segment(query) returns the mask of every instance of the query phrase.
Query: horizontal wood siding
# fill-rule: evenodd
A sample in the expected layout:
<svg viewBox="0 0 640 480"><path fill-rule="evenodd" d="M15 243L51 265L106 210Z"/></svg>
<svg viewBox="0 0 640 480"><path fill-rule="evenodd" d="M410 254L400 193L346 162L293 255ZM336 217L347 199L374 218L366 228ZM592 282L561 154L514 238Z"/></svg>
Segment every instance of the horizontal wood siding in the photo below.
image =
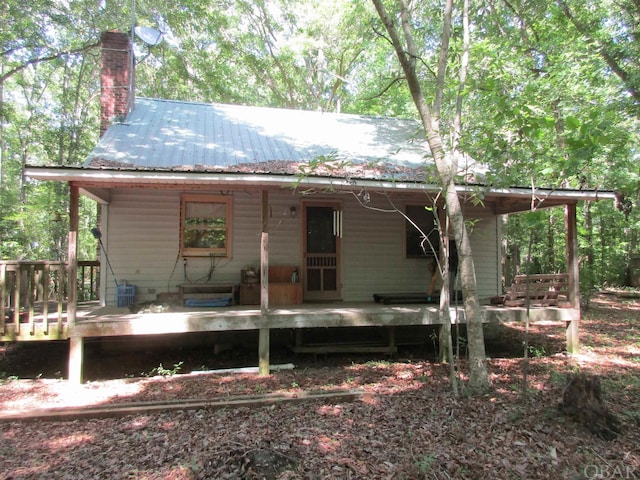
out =
<svg viewBox="0 0 640 480"><path fill-rule="evenodd" d="M406 258L404 242L405 220L399 213L387 213L362 207L355 199L347 199L344 204L343 270L344 288L344 299L355 301L371 301L373 293L426 291L430 278L431 260L420 258ZM374 200L373 205L385 209L391 207L387 202Z"/></svg>
<svg viewBox="0 0 640 480"><path fill-rule="evenodd" d="M177 292L179 284L192 282L239 283L242 269L248 266L257 268L260 264L261 196L258 190L222 192L233 196L233 257L216 259L191 257L187 258L186 276L183 260L179 255L180 192L169 190L130 190L113 190L108 211L108 234L103 237L109 258L119 282L126 281L137 288L136 302L153 301L160 292ZM430 281L430 260L406 258L404 248L404 220L402 215L364 208L350 195L313 196L313 200L341 200L343 205L342 273L343 299L347 301L371 301L373 293L417 291L425 291ZM289 265L302 266L302 216L301 197L287 189L269 191L269 264L274 265ZM480 296L485 297L497 294L499 263L496 218L487 211L477 207L469 207L465 213L470 217L480 218L473 228L472 241ZM116 293L114 280L108 271L107 304L115 304ZM389 209L389 203L379 195L372 204ZM402 209L408 198L400 197L396 205ZM219 190L197 192L221 195Z"/></svg>
<svg viewBox="0 0 640 480"><path fill-rule="evenodd" d="M347 200L344 205L344 236L343 240L344 292L344 300L363 301L372 300L372 293L401 292L424 292L429 287L432 260L423 258L406 258L404 244L405 240L404 219L399 213L385 213L363 207L356 200ZM480 298L496 295L498 282L498 248L496 232L496 217L488 210L478 207L467 206L464 211L468 219L476 219L472 231L472 245ZM416 202L402 197L394 200L394 205L402 210L407 203ZM390 203L378 200L372 204L380 209L390 209Z"/></svg>
<svg viewBox="0 0 640 480"><path fill-rule="evenodd" d="M125 280L136 287L136 302L153 301L160 292L178 292L178 285L184 283L239 283L242 269L248 266L259 267L261 226L260 193L256 190L227 193L233 196L233 245L231 258L216 258L213 262L213 274L209 276L212 264L211 258L187 257L186 276L183 260L179 255L180 192L168 190L117 190L112 193L112 200L109 206L109 233L103 239L116 276L121 284ZM271 213L269 220L270 244L270 264L275 265L300 265L300 213L297 197L292 197L291 192L286 190L270 193ZM109 272L107 287L107 304L115 304L116 294L115 283ZM198 194L220 195L220 190L208 192L199 191ZM296 206L296 216L291 216L291 206Z"/></svg>
<svg viewBox="0 0 640 480"><path fill-rule="evenodd" d="M293 194L292 188L269 191L270 216L269 221L269 265L291 265L302 268L302 249L301 245L302 225L302 215L300 197ZM295 207L295 215L291 211L291 207Z"/></svg>
<svg viewBox="0 0 640 480"><path fill-rule="evenodd" d="M177 275L182 267L176 264L178 249L179 234L177 226L180 213L180 202L178 193L164 190L118 190L112 192L111 202L108 208L108 234L103 236L109 259L119 283L125 282L136 286L136 300L141 301L155 299L155 293L148 292L154 289L158 292L166 291L175 264ZM115 304L116 293L115 284L109 270L106 286L107 304Z"/></svg>
<svg viewBox="0 0 640 480"><path fill-rule="evenodd" d="M473 252L478 292L481 299L498 295L501 282L499 265L500 265L499 225L498 218L488 210L478 206L464 206L464 212L466 220L473 220L470 228L472 252Z"/></svg>

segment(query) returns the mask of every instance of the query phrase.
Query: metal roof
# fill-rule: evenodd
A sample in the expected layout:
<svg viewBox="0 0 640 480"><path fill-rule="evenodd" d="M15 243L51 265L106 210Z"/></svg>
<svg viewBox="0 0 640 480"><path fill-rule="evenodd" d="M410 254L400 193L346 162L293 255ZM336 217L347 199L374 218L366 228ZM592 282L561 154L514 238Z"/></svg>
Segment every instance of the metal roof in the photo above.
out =
<svg viewBox="0 0 640 480"><path fill-rule="evenodd" d="M411 192L436 191L440 188L426 179L427 167L433 163L419 122L413 120L257 107L196 103L142 98L138 97L134 108L125 121L110 126L83 166L27 166L24 174L35 179L77 182L90 190L112 184L187 185L211 184L267 186L290 185L292 175L309 173L296 181L305 188L352 188L356 180L360 187ZM483 191L486 198L497 202L496 213L514 212L587 200L616 199L614 192L603 190L582 190L543 188L492 188L482 184L483 167L464 157L457 165L465 175L465 182L456 185L460 194ZM304 167L323 158L331 161L310 171ZM85 190L103 201L105 192Z"/></svg>
<svg viewBox="0 0 640 480"><path fill-rule="evenodd" d="M84 168L256 173L261 174L298 174L310 163L322 159L331 161L313 172L314 175L417 181L424 179L426 165L430 163L428 147L419 123L415 120L260 107L197 103L143 98L137 97L134 108L123 123L111 125L84 164Z"/></svg>

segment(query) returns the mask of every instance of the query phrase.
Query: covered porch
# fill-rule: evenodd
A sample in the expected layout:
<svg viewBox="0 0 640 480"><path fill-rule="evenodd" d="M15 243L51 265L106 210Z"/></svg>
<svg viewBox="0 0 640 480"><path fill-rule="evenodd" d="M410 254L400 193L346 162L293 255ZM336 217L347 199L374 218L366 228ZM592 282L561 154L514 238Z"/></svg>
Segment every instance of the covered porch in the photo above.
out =
<svg viewBox="0 0 640 480"><path fill-rule="evenodd" d="M294 353L327 353L351 351L391 354L397 353L396 328L415 326L441 326L445 320L439 313L438 306L433 304L410 304L388 305L371 300L371 302L349 302L272 307L265 313L253 306L235 306L207 308L169 307L134 311L126 307L102 306L97 302L78 302L75 311L75 321L70 323L65 303L60 322L48 322L37 310L29 323L6 322L0 341L39 341L68 340L70 345L69 380L76 382L83 382L83 368L84 346L87 339L157 336L189 333L253 331L258 333L258 348L259 370L263 373L269 373L269 351L272 331L289 330L295 332L295 340L292 345ZM572 343L580 316L580 309L549 306L525 308L483 305L483 323L492 324L529 321L558 323L565 326L568 346ZM312 329L368 328L379 328L385 335L381 342L374 344L343 345L339 344L311 345L303 338L303 332ZM454 324L466 324L463 307L451 307L449 319Z"/></svg>
<svg viewBox="0 0 640 480"><path fill-rule="evenodd" d="M439 313L438 304L406 303L398 305L378 303L371 297L371 301L324 303L306 303L282 306L270 304L272 294L267 273L269 269L269 226L270 210L269 189L263 188L261 192L260 264L259 305L235 305L211 308L187 307L182 306L166 311L148 311L135 313L130 309L104 305L104 298L100 303L86 304L82 302L82 290L78 282L68 282L63 301L58 299L53 310L28 313L26 325L22 317L8 317L4 316L0 341L69 340L69 380L75 382L83 382L83 353L85 340L89 338L146 335L166 335L192 332L259 331L259 371L264 374L269 373L270 330L286 329L299 330L319 328L362 327L381 327L390 330L386 351L394 350L393 329L400 326L442 325L445 320ZM580 314L576 210L577 199L567 193L546 198L548 206L564 206L566 223L568 279L566 301L562 306L519 307L491 306L487 297L483 309L483 323L525 321L547 321L564 322L566 328L567 350L572 353L578 351L578 328ZM76 278L81 265L77 258L78 214L78 199L81 192L107 203L110 197L70 181L70 229L68 241L68 263L63 269L67 278ZM526 192L493 192L493 210L495 214L523 211L529 206ZM449 317L452 323L465 323L464 309L459 307L451 309ZM51 321L51 311L56 311L55 323Z"/></svg>

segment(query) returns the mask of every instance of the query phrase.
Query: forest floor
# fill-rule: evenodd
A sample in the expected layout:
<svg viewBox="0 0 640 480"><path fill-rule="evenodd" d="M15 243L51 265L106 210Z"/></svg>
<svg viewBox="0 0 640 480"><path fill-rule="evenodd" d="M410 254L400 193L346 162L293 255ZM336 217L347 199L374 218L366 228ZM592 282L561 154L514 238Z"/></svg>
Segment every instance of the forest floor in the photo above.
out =
<svg viewBox="0 0 640 480"><path fill-rule="evenodd" d="M486 343L491 387L489 394L473 397L464 395L466 362L457 363L463 395L454 399L448 379L449 367L434 362L433 349L402 349L395 358L334 354L315 359L272 352L272 362L293 361L297 366L262 377L252 373L182 374L212 362L210 352L196 349L166 349L122 355L88 347L85 353L89 382L75 387L60 378L68 356L67 344L24 344L0 346L0 413L66 406L105 406L132 402L256 398L275 394L304 396L307 392L361 391L354 399L270 403L262 405L149 412L122 417L0 422L0 479L46 478L201 479L615 479L640 478L640 299L625 295L601 294L594 297L581 325L581 354L565 355L563 325L536 324L529 329L529 360L523 359L524 325L506 325ZM559 407L568 375L577 372L599 375L605 406L620 420L621 432L614 440L602 440L562 412ZM234 349L216 356L216 366L227 366L242 359Z"/></svg>

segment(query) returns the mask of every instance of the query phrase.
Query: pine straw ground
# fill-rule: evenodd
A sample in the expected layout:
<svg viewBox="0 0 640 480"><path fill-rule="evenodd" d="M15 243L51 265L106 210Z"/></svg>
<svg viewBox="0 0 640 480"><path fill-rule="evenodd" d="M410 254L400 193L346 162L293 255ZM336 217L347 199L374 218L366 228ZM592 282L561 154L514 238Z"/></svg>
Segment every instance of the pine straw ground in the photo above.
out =
<svg viewBox="0 0 640 480"><path fill-rule="evenodd" d="M523 397L523 359L513 356L513 346L521 354L523 325L511 325L503 329L499 340L487 340L491 391L483 397L453 399L448 382L448 369L413 351L401 352L396 360L332 356L263 377L252 374L216 375L183 375L94 380L76 388L54 378L56 372L65 369L66 349L44 351L45 346L31 347L7 346L0 355L0 370L6 378L0 385L1 410L68 405L93 405L135 401L216 398L277 392L324 391L358 388L370 393L351 402L336 403L314 402L209 410L187 410L103 419L0 423L0 479L44 478L217 479L557 479L640 478L640 300L609 295L595 297L581 327L582 353L572 358L564 354L564 329L559 325L532 326L527 395ZM599 439L558 410L567 373L579 371L601 375L605 403L623 424L622 434L612 442ZM53 372L35 380L7 378L20 372L18 364ZM94 358L89 350L87 364L116 364ZM176 359L165 358L165 367ZM460 372L468 370L462 362Z"/></svg>

